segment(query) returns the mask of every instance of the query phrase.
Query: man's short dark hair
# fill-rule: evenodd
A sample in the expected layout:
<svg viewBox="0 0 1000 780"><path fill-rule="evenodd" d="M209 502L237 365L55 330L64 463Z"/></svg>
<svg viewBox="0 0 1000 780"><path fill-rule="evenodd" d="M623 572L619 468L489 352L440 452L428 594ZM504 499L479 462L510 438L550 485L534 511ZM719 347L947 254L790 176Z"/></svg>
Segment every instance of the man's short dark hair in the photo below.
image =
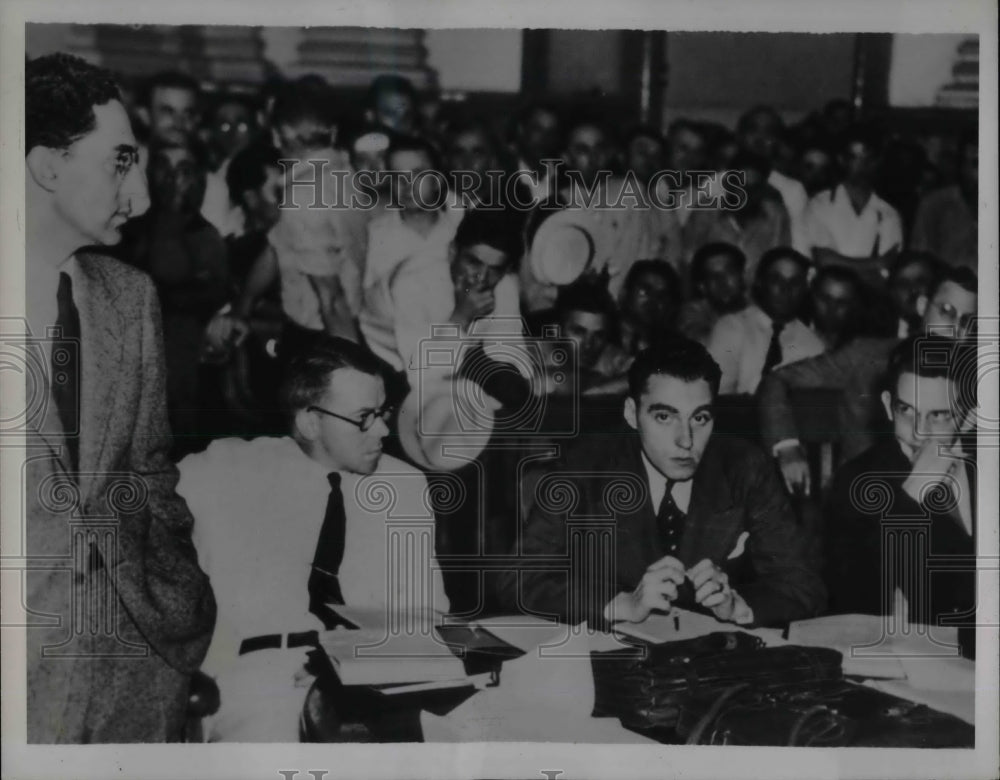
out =
<svg viewBox="0 0 1000 780"><path fill-rule="evenodd" d="M157 89L178 89L191 92L197 99L201 94L201 87L197 80L188 74L177 71L163 71L155 74L145 80L142 85L139 96L139 103L147 108L151 107L153 95Z"/></svg>
<svg viewBox="0 0 1000 780"><path fill-rule="evenodd" d="M666 141L660 130L652 125L646 124L641 124L631 128L624 138L624 144L627 148L634 141L639 138L647 138L653 140L665 149L666 145Z"/></svg>
<svg viewBox="0 0 1000 780"><path fill-rule="evenodd" d="M396 74L382 74L375 77L368 88L367 101L368 106L373 107L378 96L384 93L393 93L406 95L413 101L417 101L417 93L411 81L404 77Z"/></svg>
<svg viewBox="0 0 1000 780"><path fill-rule="evenodd" d="M613 322L616 312L615 304L606 286L589 280L578 280L573 283L559 288L555 304L555 313L557 319L560 323L568 313L574 311L581 311L606 316L609 320L609 325Z"/></svg>
<svg viewBox="0 0 1000 780"><path fill-rule="evenodd" d="M791 247L785 246L773 248L764 253L759 262L755 276L755 282L758 283L763 280L770 268L778 262L785 259L791 260L799 265L805 274L811 267L811 261L804 255Z"/></svg>
<svg viewBox="0 0 1000 780"><path fill-rule="evenodd" d="M713 399L717 396L721 380L721 369L703 345L686 337L675 336L660 341L639 353L628 372L629 395L637 402L647 389L649 380L653 375L668 376L688 382L703 380L708 381Z"/></svg>
<svg viewBox="0 0 1000 780"><path fill-rule="evenodd" d="M884 145L883 136L879 129L870 124L855 124L845 133L838 147L838 152L847 153L852 145L858 143L863 144L874 156L882 153Z"/></svg>
<svg viewBox="0 0 1000 780"><path fill-rule="evenodd" d="M321 334L310 341L291 357L286 364L279 392L279 402L282 410L290 417L299 411L320 402L329 387L330 374L339 369L350 368L369 375L385 378L381 361L364 347L346 339Z"/></svg>
<svg viewBox="0 0 1000 780"><path fill-rule="evenodd" d="M832 281L851 286L859 298L863 295L864 290L864 286L860 276L854 270L842 266L830 265L821 268L817 271L811 282L811 288L814 293L827 281Z"/></svg>
<svg viewBox="0 0 1000 780"><path fill-rule="evenodd" d="M304 81L304 77L298 81L285 85L276 94L271 113L271 124L275 127L283 126L291 127L305 121L312 121L324 126L332 126L338 124L333 110L328 87L322 87L309 81Z"/></svg>
<svg viewBox="0 0 1000 780"><path fill-rule="evenodd" d="M392 155L402 152L415 152L425 154L431 162L431 170L440 171L442 167L439 153L435 146L425 139L418 136L392 134L390 138L390 143L386 151L385 161L391 160Z"/></svg>
<svg viewBox="0 0 1000 780"><path fill-rule="evenodd" d="M978 295L978 277L975 271L965 266L952 266L944 265L940 269L935 281L928 293L928 299L933 298L942 285L947 282L955 284L970 293Z"/></svg>
<svg viewBox="0 0 1000 780"><path fill-rule="evenodd" d="M680 305L682 298L681 280L679 274L667 261L659 259L643 259L635 262L628 271L622 286L623 290L627 293L632 290L640 277L647 274L657 275L666 281L668 298L676 306Z"/></svg>
<svg viewBox="0 0 1000 780"><path fill-rule="evenodd" d="M269 144L257 143L243 149L233 157L226 171L226 182L231 198L235 201L244 193L251 190L256 190L266 182L268 168L280 168L279 161L282 156L278 150Z"/></svg>
<svg viewBox="0 0 1000 780"><path fill-rule="evenodd" d="M738 247L730 243L724 242L711 242L700 246L693 256L690 271L692 283L696 286L705 281L707 263L710 258L719 255L724 255L736 263L741 276L745 270L747 261L745 253Z"/></svg>
<svg viewBox="0 0 1000 780"><path fill-rule="evenodd" d="M777 110L770 106L766 105L757 105L746 111L739 117L736 128L736 132L741 135L747 131L752 123L758 115L766 114L772 117L775 121L776 126L779 130L784 127L783 121Z"/></svg>
<svg viewBox="0 0 1000 780"><path fill-rule="evenodd" d="M956 389L953 400L960 415L964 416L975 404L977 379L976 360L977 355L974 340L966 341L953 339L934 334L912 336L899 343L890 354L886 371L883 377L883 389L896 399L899 379L904 374L910 373L923 378L944 378L955 383Z"/></svg>
<svg viewBox="0 0 1000 780"><path fill-rule="evenodd" d="M524 242L517 213L507 209L495 209L473 208L466 210L458 226L453 242L456 250L484 244L503 253L508 259L511 267L516 266L520 259L524 246Z"/></svg>
<svg viewBox="0 0 1000 780"><path fill-rule="evenodd" d="M27 61L25 72L25 155L38 145L61 150L96 129L96 118L93 107L122 99L119 87L110 71L87 62L79 57L58 53Z"/></svg>

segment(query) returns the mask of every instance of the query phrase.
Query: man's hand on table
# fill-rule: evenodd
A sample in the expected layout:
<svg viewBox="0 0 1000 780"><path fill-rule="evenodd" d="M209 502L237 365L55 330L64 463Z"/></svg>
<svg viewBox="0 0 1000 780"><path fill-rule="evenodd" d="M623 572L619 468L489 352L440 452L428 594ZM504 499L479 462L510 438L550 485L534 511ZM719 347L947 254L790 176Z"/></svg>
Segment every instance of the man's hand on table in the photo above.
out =
<svg viewBox="0 0 1000 780"><path fill-rule="evenodd" d="M679 560L671 556L665 556L649 566L638 586L631 592L620 592L605 608L605 617L612 620L638 623L645 620L653 609L668 611L678 596L678 589L687 578L691 580L697 604L711 611L718 620L743 624L752 622L753 614L749 607L729 585L728 575L708 559L704 559L687 571Z"/></svg>
<svg viewBox="0 0 1000 780"><path fill-rule="evenodd" d="M669 610L672 602L678 596L678 587L684 583L685 573L683 564L677 559L671 556L665 556L649 566L638 586L630 593L622 592L611 601L605 609L605 617L614 620L624 620L637 623L645 620L653 609Z"/></svg>

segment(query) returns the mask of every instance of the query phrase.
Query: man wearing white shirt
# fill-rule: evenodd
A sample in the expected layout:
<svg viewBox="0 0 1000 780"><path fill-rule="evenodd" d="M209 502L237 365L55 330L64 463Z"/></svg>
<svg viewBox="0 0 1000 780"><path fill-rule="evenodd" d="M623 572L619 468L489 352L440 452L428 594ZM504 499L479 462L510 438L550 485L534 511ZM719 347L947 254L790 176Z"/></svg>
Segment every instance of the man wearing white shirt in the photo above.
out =
<svg viewBox="0 0 1000 780"><path fill-rule="evenodd" d="M426 480L419 471L382 453L382 439L388 434L386 393L378 362L361 347L342 339L329 338L312 346L290 362L280 395L292 423L289 437L223 440L181 461L179 489L196 518L195 544L219 596L219 621L202 671L214 677L220 689L220 710L205 724L208 741L298 741L298 719L311 679L304 666L311 641L307 633L332 626L328 603L377 608L403 613L422 608L447 611L448 603L433 553L434 521L426 509ZM417 559L390 563L394 547L417 550ZM394 525L389 517L410 517L405 527ZM426 525L412 522L427 516Z"/></svg>
<svg viewBox="0 0 1000 780"><path fill-rule="evenodd" d="M870 280L881 282L881 274L902 247L902 229L900 216L894 208L874 192L874 178L878 163L878 143L872 134L859 128L848 135L841 150L840 164L846 175L839 184L814 196L807 207L805 220L807 240L814 260L820 265L837 264L849 266Z"/></svg>
<svg viewBox="0 0 1000 780"><path fill-rule="evenodd" d="M416 257L399 267L392 288L392 298L396 307L395 330L399 357L407 370L420 371L420 342L434 337L435 326L448 326L452 340L456 327L463 337L473 330L477 337L492 335L517 340L522 335L517 278L510 270L522 252L521 237L512 214L504 211L472 209L466 212L457 229L447 257L432 256Z"/></svg>
<svg viewBox="0 0 1000 780"><path fill-rule="evenodd" d="M740 144L743 148L766 157L772 164L767 183L779 193L789 216L792 246L798 251L805 253L809 251L804 226L804 216L808 198L805 188L801 182L779 171L774 165L779 138L779 134L783 131L783 123L779 114L770 106L757 106L744 114L739 120L737 126L737 135Z"/></svg>
<svg viewBox="0 0 1000 780"><path fill-rule="evenodd" d="M501 597L513 608L539 614L556 615L568 623L643 622L654 609L669 610L674 605L709 612L719 620L744 625L768 625L811 616L823 607L825 596L818 572L807 558L805 541L776 473L765 454L741 439L712 436L720 370L702 345L680 337L643 351L632 365L623 414L628 427L614 435L580 436L565 458L539 480L528 522L513 554L525 562L501 576Z"/></svg>
<svg viewBox="0 0 1000 780"><path fill-rule="evenodd" d="M807 258L789 248L778 248L765 253L758 268L754 289L755 303L740 311L722 316L716 323L708 340L707 348L722 369L721 394L754 394L762 377L776 367L820 354L824 351L823 341L797 317L807 293L806 277L809 265Z"/></svg>

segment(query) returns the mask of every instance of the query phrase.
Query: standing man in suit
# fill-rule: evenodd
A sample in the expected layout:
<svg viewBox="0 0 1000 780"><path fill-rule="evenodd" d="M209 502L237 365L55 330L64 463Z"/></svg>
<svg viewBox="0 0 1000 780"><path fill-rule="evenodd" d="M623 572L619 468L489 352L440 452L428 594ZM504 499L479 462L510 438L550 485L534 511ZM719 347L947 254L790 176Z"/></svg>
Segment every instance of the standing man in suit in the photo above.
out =
<svg viewBox="0 0 1000 780"><path fill-rule="evenodd" d="M510 607L553 615L566 622L644 621L653 609L669 609L673 604L712 612L719 620L749 625L767 625L814 616L824 607L825 593L819 575L806 559L805 542L775 470L765 454L739 439L712 438L713 408L722 372L703 346L691 340L679 338L641 352L631 368L624 417L629 427L616 437L594 437L569 453L562 465L539 481L527 528L520 542L521 570L506 571L500 588ZM602 540L580 530L611 522L610 535Z"/></svg>
<svg viewBox="0 0 1000 780"><path fill-rule="evenodd" d="M27 737L31 743L152 742L175 740L181 736L192 672L197 669L207 649L215 619L214 593L198 562L191 538L192 516L175 490L177 472L167 456L170 444L165 402L165 377L160 310L153 285L148 276L105 255L97 246L118 244L123 223L148 207L145 179L137 163L137 145L116 84L108 72L69 55L56 54L31 61L26 65L26 266L28 323L36 340L54 326L59 333L41 342L50 369L37 392L50 400L29 424L25 472L27 572L25 602L29 612L54 618L27 630Z"/></svg>

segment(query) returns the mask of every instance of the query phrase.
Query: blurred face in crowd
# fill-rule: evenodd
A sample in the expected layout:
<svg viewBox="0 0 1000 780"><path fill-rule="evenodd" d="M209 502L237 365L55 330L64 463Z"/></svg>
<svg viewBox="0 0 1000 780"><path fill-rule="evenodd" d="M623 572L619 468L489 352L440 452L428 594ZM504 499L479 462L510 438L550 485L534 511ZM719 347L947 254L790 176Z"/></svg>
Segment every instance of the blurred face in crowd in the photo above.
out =
<svg viewBox="0 0 1000 780"><path fill-rule="evenodd" d="M606 348L610 338L610 325L607 315L603 313L575 310L570 310L563 315L560 325L562 336L573 341L577 346L577 350L580 366L586 369L592 369L597 363Z"/></svg>
<svg viewBox="0 0 1000 780"><path fill-rule="evenodd" d="M598 127L591 125L582 125L572 130L569 137L566 156L569 169L579 171L586 183L592 181L598 171L607 168L611 152L605 133Z"/></svg>
<svg viewBox="0 0 1000 780"><path fill-rule="evenodd" d="M694 475L713 430L714 422L712 411L713 399L709 383L702 379L688 381L666 375L652 375L639 399L627 398L625 404L624 415L628 424L638 431L643 452L655 468L669 479L681 481L691 479Z"/></svg>
<svg viewBox="0 0 1000 780"><path fill-rule="evenodd" d="M448 147L448 163L451 171L471 171L485 181L487 172L497 167L496 155L491 143L485 132L477 128L465 130L455 135L451 140Z"/></svg>
<svg viewBox="0 0 1000 780"><path fill-rule="evenodd" d="M846 182L868 185L874 178L878 163L877 155L874 149L861 141L853 141L842 153L840 160Z"/></svg>
<svg viewBox="0 0 1000 780"><path fill-rule="evenodd" d="M191 150L186 147L171 147L157 150L151 157L148 170L150 191L152 200L157 209L173 213L196 213L200 208L205 188L205 174Z"/></svg>
<svg viewBox="0 0 1000 780"><path fill-rule="evenodd" d="M818 148L812 148L804 151L799 162L798 174L808 194L813 195L830 186L833 173L832 166L833 160L827 152Z"/></svg>
<svg viewBox="0 0 1000 780"><path fill-rule="evenodd" d="M519 150L527 163L535 163L547 158L557 158L559 153L559 120L555 113L547 109L539 108L531 112L526 118L520 127L519 138Z"/></svg>
<svg viewBox="0 0 1000 780"><path fill-rule="evenodd" d="M198 120L197 95L192 90L178 87L157 87L152 91L147 120L150 128L151 140L167 144L185 144L194 134Z"/></svg>
<svg viewBox="0 0 1000 780"><path fill-rule="evenodd" d="M925 329L933 329L942 335L950 335L960 338L968 335L977 310L978 297L976 293L969 292L959 285L950 281L944 281L929 300L923 299L920 304L922 311L922 324Z"/></svg>
<svg viewBox="0 0 1000 780"><path fill-rule="evenodd" d="M926 299L933 281L933 271L929 263L918 261L903 266L888 280L888 292L898 317L913 325L919 324L921 317L921 299Z"/></svg>
<svg viewBox="0 0 1000 780"><path fill-rule="evenodd" d="M486 244L476 244L465 248L453 244L451 251L451 275L454 285L466 292L483 292L495 288L506 273L510 264L510 258L502 251Z"/></svg>
<svg viewBox="0 0 1000 780"><path fill-rule="evenodd" d="M408 176L393 177L393 185L396 189L396 197L404 209L433 209L442 196L443 184L438 175L416 176L421 173L434 171L433 162L427 152L420 150L399 150L390 154L387 161L390 170L407 172Z"/></svg>
<svg viewBox="0 0 1000 780"><path fill-rule="evenodd" d="M651 136L638 135L630 141L627 151L627 168L635 174L639 181L648 182L655 173L664 167L664 147L660 140Z"/></svg>
<svg viewBox="0 0 1000 780"><path fill-rule="evenodd" d="M416 128L417 109L412 96L407 93L393 90L381 90L375 96L373 109L375 121L393 131L402 134L411 134Z"/></svg>
<svg viewBox="0 0 1000 780"><path fill-rule="evenodd" d="M674 313L671 295L670 281L659 273L649 271L638 275L628 290L623 303L623 312L646 326L672 322Z"/></svg>
<svg viewBox="0 0 1000 780"><path fill-rule="evenodd" d="M668 166L671 170L675 170L684 173L694 170L700 170L705 168L707 159L707 151L705 139L699 134L687 128L682 127L671 132L668 144Z"/></svg>
<svg viewBox="0 0 1000 780"><path fill-rule="evenodd" d="M301 410L296 414L296 425L300 436L304 439L309 456L329 469L359 474L370 474L375 471L382 453L382 440L390 433L382 417L375 417L372 427L364 431L347 421L315 411ZM365 415L382 410L386 402L386 393L382 378L349 368L341 368L332 372L326 392L315 406L338 415L360 421Z"/></svg>
<svg viewBox="0 0 1000 780"><path fill-rule="evenodd" d="M372 131L361 135L352 142L350 153L352 166L356 172L367 171L377 173L387 170L387 162L386 157L390 141L388 135L380 131Z"/></svg>
<svg viewBox="0 0 1000 780"><path fill-rule="evenodd" d="M756 111L749 119L739 138L740 145L744 148L768 159L773 159L778 142L778 136L780 125L778 117L769 111Z"/></svg>
<svg viewBox="0 0 1000 780"><path fill-rule="evenodd" d="M266 179L260 187L242 192L239 197L245 215L248 230L266 231L276 224L280 215L279 205L282 200L284 185L283 173L279 167L269 167L266 171Z"/></svg>
<svg viewBox="0 0 1000 780"><path fill-rule="evenodd" d="M61 223L60 228L81 246L92 244L115 245L121 240L120 228L130 218L141 214L149 207L148 192L145 177L137 162L137 146L127 114L121 103L113 100L103 105L92 106L96 125L93 130L64 149L53 149L37 146L30 151L26 160L29 171L38 185L48 191L54 213Z"/></svg>
<svg viewBox="0 0 1000 780"><path fill-rule="evenodd" d="M735 259L726 252L708 257L705 266L704 280L699 283L699 291L708 301L716 311L722 313L735 311L743 307L745 300L745 286L743 273Z"/></svg>
<svg viewBox="0 0 1000 780"><path fill-rule="evenodd" d="M893 425L895 438L912 463L920 447L929 439L943 440L942 444L948 443L960 427L954 404L956 396L952 381L945 377L922 377L912 373L905 372L899 376L894 393L882 392L882 401L889 419Z"/></svg>
<svg viewBox="0 0 1000 780"><path fill-rule="evenodd" d="M219 105L214 114L211 129L211 135L212 145L224 159L232 156L247 146L252 139L256 128L255 116L247 106L237 101L226 101Z"/></svg>
<svg viewBox="0 0 1000 780"><path fill-rule="evenodd" d="M806 271L801 264L789 258L782 258L772 263L760 280L758 288L758 302L762 309L774 320L784 322L794 319L799 313L807 291Z"/></svg>
<svg viewBox="0 0 1000 780"><path fill-rule="evenodd" d="M851 331L859 313L860 304L859 291L852 283L827 277L821 280L814 290L812 299L817 329L824 334L844 334Z"/></svg>

